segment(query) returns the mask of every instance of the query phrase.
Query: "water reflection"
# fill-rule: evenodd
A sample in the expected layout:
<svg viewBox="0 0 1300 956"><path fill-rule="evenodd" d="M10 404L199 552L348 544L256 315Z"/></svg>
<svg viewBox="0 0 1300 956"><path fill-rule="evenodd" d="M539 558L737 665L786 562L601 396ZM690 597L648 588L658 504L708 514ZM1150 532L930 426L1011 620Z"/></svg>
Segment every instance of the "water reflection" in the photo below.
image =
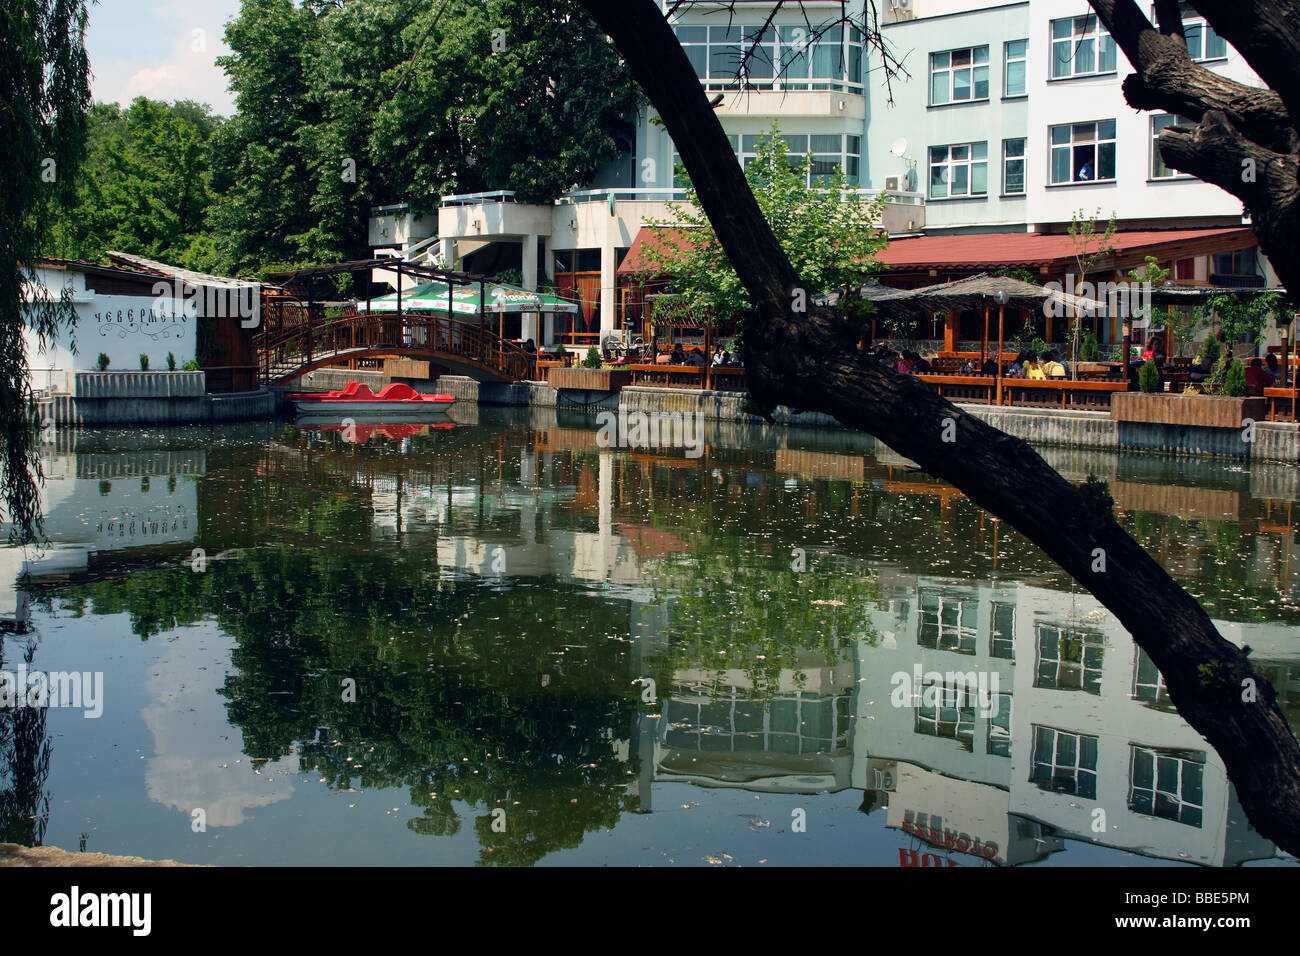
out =
<svg viewBox="0 0 1300 956"><path fill-rule="evenodd" d="M362 851L340 841L337 862L398 854L407 839L472 837L480 864L533 864L610 829L628 861L638 838L629 821L673 808L683 784L771 797L862 792L855 825L863 862L904 866L1011 865L1071 856L1085 843L1120 853L1221 866L1277 855L1247 824L1217 756L1173 711L1158 673L1109 614L1019 536L866 436L712 425L702 460L599 448L593 419L537 408L521 415L478 410L470 425L357 434L278 427L69 436L50 454L46 503L52 547L4 554L15 616L31 611L38 635L93 619L100 642L132 635L166 646L142 665L140 717L154 755L142 769L148 800L174 814L205 806L211 827L254 832L294 859L293 838L270 821L278 804L327 821L316 787L358 802L379 791L406 823ZM1046 452L1067 478L1105 477L1128 526L1203 601L1227 638L1250 645L1294 722L1300 702L1296 645L1300 591L1289 575L1296 471ZM5 755L23 807L40 805L39 761L29 745ZM735 847L787 825L761 814L709 818ZM961 698L952 675L982 677L996 707ZM916 670L944 676L933 693L895 693ZM203 859L207 849L178 844L171 853ZM809 840L844 842L843 828Z"/></svg>

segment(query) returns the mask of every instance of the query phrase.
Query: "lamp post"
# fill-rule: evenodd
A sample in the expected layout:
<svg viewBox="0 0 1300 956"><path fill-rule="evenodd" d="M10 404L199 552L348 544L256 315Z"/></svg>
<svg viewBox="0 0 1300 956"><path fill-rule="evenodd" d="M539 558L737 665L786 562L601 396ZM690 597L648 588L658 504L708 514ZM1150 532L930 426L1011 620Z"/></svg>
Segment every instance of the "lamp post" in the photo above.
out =
<svg viewBox="0 0 1300 956"><path fill-rule="evenodd" d="M1129 382L1131 373L1130 366L1132 325L1128 316L1126 315L1122 324L1123 339L1122 350L1123 348L1121 368L1124 380L1127 384Z"/></svg>
<svg viewBox="0 0 1300 956"><path fill-rule="evenodd" d="M998 343L996 357L996 405L1002 405L1002 375L1004 320L1004 312L1005 306L1009 300L1009 296L1005 289L996 289L993 297L998 306Z"/></svg>

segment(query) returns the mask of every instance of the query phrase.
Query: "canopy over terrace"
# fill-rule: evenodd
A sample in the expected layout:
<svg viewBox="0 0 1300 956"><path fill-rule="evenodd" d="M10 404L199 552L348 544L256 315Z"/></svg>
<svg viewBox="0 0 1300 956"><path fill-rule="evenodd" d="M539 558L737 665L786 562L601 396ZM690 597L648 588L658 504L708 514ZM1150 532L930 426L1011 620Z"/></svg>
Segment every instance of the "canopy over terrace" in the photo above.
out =
<svg viewBox="0 0 1300 956"><path fill-rule="evenodd" d="M401 310L450 311L456 314L477 315L481 312L552 312L577 313L578 305L554 295L535 292L502 283L488 283L482 300L477 288L447 286L444 282L427 282L400 294ZM372 311L394 312L398 310L399 294L394 293L371 300L370 307Z"/></svg>

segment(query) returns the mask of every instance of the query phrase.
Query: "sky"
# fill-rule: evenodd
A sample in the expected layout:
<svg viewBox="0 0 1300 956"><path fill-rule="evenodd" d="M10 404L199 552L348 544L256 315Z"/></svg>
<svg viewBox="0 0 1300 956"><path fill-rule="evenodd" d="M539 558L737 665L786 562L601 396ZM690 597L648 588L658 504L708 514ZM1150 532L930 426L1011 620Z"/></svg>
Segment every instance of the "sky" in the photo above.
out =
<svg viewBox="0 0 1300 956"><path fill-rule="evenodd" d="M99 0L90 6L86 45L92 69L91 94L96 102L117 102L125 105L138 95L164 100L191 99L211 105L214 113L230 116L235 111L233 96L226 90L226 77L213 60L230 51L223 42L224 24L239 12L240 0Z"/></svg>

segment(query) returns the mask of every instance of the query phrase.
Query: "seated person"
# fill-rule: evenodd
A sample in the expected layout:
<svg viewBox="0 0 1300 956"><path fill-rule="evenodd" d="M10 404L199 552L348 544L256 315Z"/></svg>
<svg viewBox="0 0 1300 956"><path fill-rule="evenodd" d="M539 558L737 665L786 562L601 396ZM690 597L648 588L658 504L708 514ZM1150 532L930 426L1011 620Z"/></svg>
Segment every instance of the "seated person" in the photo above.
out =
<svg viewBox="0 0 1300 956"><path fill-rule="evenodd" d="M1281 385L1281 369L1278 357L1275 353L1269 352L1265 359L1265 370L1273 379L1273 385Z"/></svg>
<svg viewBox="0 0 1300 956"><path fill-rule="evenodd" d="M678 343L675 344L670 356L669 363L679 365L686 363L686 357L681 345Z"/></svg>
<svg viewBox="0 0 1300 956"><path fill-rule="evenodd" d="M1070 368L1068 362L1063 358L1058 350L1052 348L1051 353L1053 360L1060 364L1064 371L1064 377L1068 378L1070 375Z"/></svg>
<svg viewBox="0 0 1300 956"><path fill-rule="evenodd" d="M904 374L910 374L913 370L912 364L904 352L897 352L895 360L895 370Z"/></svg>
<svg viewBox="0 0 1300 956"><path fill-rule="evenodd" d="M1067 376L1063 365L1054 359L1051 351L1043 351L1039 357L1040 360L1039 367L1042 373L1042 377L1049 379L1063 379Z"/></svg>
<svg viewBox="0 0 1300 956"><path fill-rule="evenodd" d="M1272 387L1272 378L1264 368L1261 359L1255 358L1250 360L1245 372L1247 395L1262 396L1264 387Z"/></svg>
<svg viewBox="0 0 1300 956"><path fill-rule="evenodd" d="M715 350L710 363L712 367L720 367L724 365L726 360L726 351L722 346L718 346Z"/></svg>
<svg viewBox="0 0 1300 956"><path fill-rule="evenodd" d="M929 373L933 371L931 364L924 355L920 355L914 352L909 354L914 366L914 372L918 374Z"/></svg>
<svg viewBox="0 0 1300 956"><path fill-rule="evenodd" d="M1025 377L1029 380L1046 380L1047 377L1043 368L1035 358L1032 357L1027 360L1025 367Z"/></svg>
<svg viewBox="0 0 1300 956"><path fill-rule="evenodd" d="M523 350L528 353L534 353L537 351L533 339L529 338L523 343Z"/></svg>
<svg viewBox="0 0 1300 956"><path fill-rule="evenodd" d="M967 360L960 368L960 373L964 375L972 375L976 372L972 360Z"/></svg>
<svg viewBox="0 0 1300 956"><path fill-rule="evenodd" d="M705 364L704 353L699 349L693 348L685 357L685 364L700 368L703 368Z"/></svg>
<svg viewBox="0 0 1300 956"><path fill-rule="evenodd" d="M988 357L981 367L980 374L988 376L996 376L998 371L998 362L992 357Z"/></svg>

